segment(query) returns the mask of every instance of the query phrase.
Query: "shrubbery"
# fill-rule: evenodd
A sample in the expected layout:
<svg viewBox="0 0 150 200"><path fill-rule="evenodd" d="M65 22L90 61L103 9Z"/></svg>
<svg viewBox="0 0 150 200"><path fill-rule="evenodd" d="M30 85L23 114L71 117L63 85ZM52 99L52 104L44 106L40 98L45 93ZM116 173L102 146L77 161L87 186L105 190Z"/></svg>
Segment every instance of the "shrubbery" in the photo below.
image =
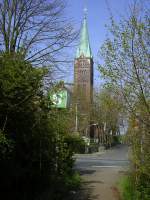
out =
<svg viewBox="0 0 150 200"><path fill-rule="evenodd" d="M75 153L85 153L85 149L86 145L85 141L80 137L82 136L74 135L68 135L65 137L65 141L69 147L69 149L70 149Z"/></svg>
<svg viewBox="0 0 150 200"><path fill-rule="evenodd" d="M65 120L68 114L67 111L56 111L47 108L47 102L42 90L42 80L47 70L33 68L31 64L24 61L20 55L16 54L2 54L0 58L0 137L0 180L1 196L4 195L5 199L24 200L32 200L49 195L53 199L62 199L63 191L67 192L71 184L75 185L74 181L74 173L72 169L74 161L72 157L74 151L69 147L71 146L65 142L65 137L68 133L67 124ZM72 178L72 182L69 183L69 178Z"/></svg>
<svg viewBox="0 0 150 200"><path fill-rule="evenodd" d="M144 184L143 186L141 183L137 186L135 184L135 180L133 176L132 177L132 173L130 176L126 176L122 178L119 184L120 193L121 193L122 200L149 200L150 194L150 190L149 185L145 185L145 183ZM145 178L144 181L145 182Z"/></svg>

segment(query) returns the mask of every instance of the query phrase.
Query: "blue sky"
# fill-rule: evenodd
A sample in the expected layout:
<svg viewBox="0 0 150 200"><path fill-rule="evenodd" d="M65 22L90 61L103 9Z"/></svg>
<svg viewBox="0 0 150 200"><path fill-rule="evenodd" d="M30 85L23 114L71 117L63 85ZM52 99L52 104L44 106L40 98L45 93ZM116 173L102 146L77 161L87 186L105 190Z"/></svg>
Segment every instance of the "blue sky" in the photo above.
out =
<svg viewBox="0 0 150 200"><path fill-rule="evenodd" d="M101 81L99 76L99 72L97 70L97 62L102 60L100 60L97 55L100 47L103 43L105 40L108 33L107 29L104 25L109 24L110 12L109 14L108 4L111 11L116 20L118 20L121 16L128 15L128 11L129 5L134 1L132 0L68 0L68 6L67 10L69 17L71 17L74 21L77 28L81 27L81 23L83 18L83 9L86 4L88 11L88 18L87 16L88 22L88 26L90 41L92 51L94 59L95 64L94 67L94 82L96 87ZM73 55L74 57L76 49L76 48L74 48Z"/></svg>

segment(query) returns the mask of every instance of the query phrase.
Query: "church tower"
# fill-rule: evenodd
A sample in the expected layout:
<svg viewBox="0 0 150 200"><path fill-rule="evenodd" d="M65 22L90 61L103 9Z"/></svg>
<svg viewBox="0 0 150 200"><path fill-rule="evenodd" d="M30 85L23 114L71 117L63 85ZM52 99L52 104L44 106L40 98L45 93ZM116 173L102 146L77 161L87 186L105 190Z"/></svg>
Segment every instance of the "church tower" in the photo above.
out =
<svg viewBox="0 0 150 200"><path fill-rule="evenodd" d="M79 45L77 49L76 55L74 63L74 91L76 99L76 102L78 102L79 112L81 112L83 114L88 115L88 122L90 119L90 110L93 98L93 59L91 50L90 45L88 31L87 22L87 18L85 13L83 20L81 28L80 37L80 41Z"/></svg>

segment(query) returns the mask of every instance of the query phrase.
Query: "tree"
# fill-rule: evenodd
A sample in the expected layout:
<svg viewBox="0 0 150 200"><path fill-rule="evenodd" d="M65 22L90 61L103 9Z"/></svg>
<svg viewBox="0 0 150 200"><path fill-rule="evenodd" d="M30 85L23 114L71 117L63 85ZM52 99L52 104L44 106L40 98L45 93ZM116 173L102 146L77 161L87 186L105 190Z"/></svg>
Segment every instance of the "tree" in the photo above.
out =
<svg viewBox="0 0 150 200"><path fill-rule="evenodd" d="M132 145L132 162L133 166L132 170L134 190L134 197L131 198L138 200L142 199L145 200L149 199L150 169L149 170L150 160L150 150L149 146L150 136L149 132L150 116L150 95L149 91L150 87L149 75L150 71L150 56L149 52L150 42L149 44L150 38L149 30L150 24L150 20L148 12L148 9L142 10L137 1L132 7L130 11L130 17L122 18L119 23L116 23L113 17L111 17L111 25L109 28L110 34L111 32L111 37L106 40L101 49L101 54L104 59L104 65L99 66L99 69L103 76L106 80L106 83L112 87L119 89L121 91L124 98L129 118L128 125L128 133L130 137L130 141Z"/></svg>
<svg viewBox="0 0 150 200"><path fill-rule="evenodd" d="M0 173L1 181L0 179L1 195L5 195L5 199L11 199L33 199L42 198L43 193L48 193L52 199L56 198L57 193L61 196L57 199L61 199L62 191L67 192L65 179L66 177L71 179L73 172L72 167L73 165L72 152L65 141L65 137L68 132L67 127L67 113L63 112L58 112L48 109L47 102L47 97L45 97L42 90L43 82L43 78L47 70L41 68L39 69L34 68L30 63L24 60L20 54L13 54L7 53L1 55L0 60L0 138Z"/></svg>
<svg viewBox="0 0 150 200"><path fill-rule="evenodd" d="M66 4L63 0L53 0L49 1L45 0L2 0L0 4L0 43L1 51L8 52L20 52L24 56L26 61L30 61L35 65L47 64L48 63L51 65L57 64L61 61L64 62L65 58L61 58L60 51L65 48L68 47L75 37L75 32L71 24L64 15L64 12Z"/></svg>
<svg viewBox="0 0 150 200"><path fill-rule="evenodd" d="M112 35L112 39L108 38L105 42L101 49L101 55L103 56L105 63L104 65L99 67L100 71L107 80L119 88L123 95L126 101L128 110L135 114L134 110L136 102L139 101L143 104L143 108L148 115L150 114L149 95L149 82L148 75L150 71L149 68L150 64L149 59L149 41L150 37L149 32L149 18L148 11L145 11L144 16L140 15L138 5L135 4L131 12L130 16L126 19L122 19L118 25L111 17L111 26L109 30Z"/></svg>
<svg viewBox="0 0 150 200"><path fill-rule="evenodd" d="M98 94L98 91L95 95L94 103L93 108L93 118L92 118L94 122L99 124L100 132L102 139L102 141L101 142L106 144L107 145L111 145L111 143L116 142L112 140L115 139L120 135L120 128L123 124L124 117L125 113L124 108L124 102L120 93L119 94L119 90L117 94L116 92L113 88L109 88L107 87L100 90Z"/></svg>
<svg viewBox="0 0 150 200"><path fill-rule="evenodd" d="M67 179L71 179L73 175L73 164L72 151L69 146L65 141L65 136L68 132L68 127L66 121L69 118L65 112L61 112L61 117L65 120L59 119L60 112L56 112L47 106L47 98L43 91L45 76L49 71L49 67L57 66L60 61L64 62L65 59L62 60L61 54L66 47L71 44L75 37L73 28L64 15L65 4L64 1L58 0L46 1L48 0L2 0L0 3L0 151L0 172L1 182L0 180L1 195L5 195L5 199L44 199L47 195L52 199L62 199L62 193L67 191ZM37 64L40 67L36 68Z"/></svg>

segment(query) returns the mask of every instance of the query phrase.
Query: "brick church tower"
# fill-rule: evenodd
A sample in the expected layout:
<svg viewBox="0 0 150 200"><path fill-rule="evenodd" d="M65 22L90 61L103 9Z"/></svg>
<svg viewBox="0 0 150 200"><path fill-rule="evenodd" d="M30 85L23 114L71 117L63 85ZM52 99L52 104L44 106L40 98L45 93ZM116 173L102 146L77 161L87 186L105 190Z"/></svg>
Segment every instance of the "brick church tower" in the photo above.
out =
<svg viewBox="0 0 150 200"><path fill-rule="evenodd" d="M90 111L92 103L93 97L93 59L91 50L90 45L88 31L87 22L87 18L85 13L81 28L80 37L80 41L79 45L77 49L74 65L74 88L75 100L78 104L78 111L88 117L88 122L90 119Z"/></svg>

